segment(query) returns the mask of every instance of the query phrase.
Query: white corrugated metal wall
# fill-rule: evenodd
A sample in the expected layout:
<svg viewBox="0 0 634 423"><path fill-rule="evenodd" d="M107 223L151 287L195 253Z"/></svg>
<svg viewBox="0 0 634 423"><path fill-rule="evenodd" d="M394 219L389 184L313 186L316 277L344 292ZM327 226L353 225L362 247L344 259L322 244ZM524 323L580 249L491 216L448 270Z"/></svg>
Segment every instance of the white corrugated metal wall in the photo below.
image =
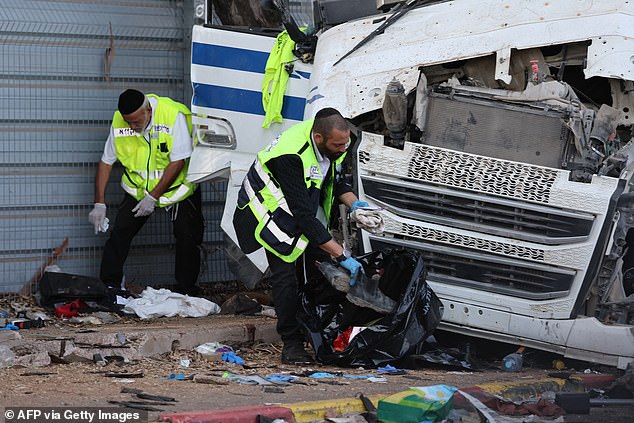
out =
<svg viewBox="0 0 634 423"><path fill-rule="evenodd" d="M191 91L188 75L192 7L191 0L112 0L90 1L60 0L0 0L0 193L2 200L0 207L0 293L17 292L35 275L54 249L68 238L68 245L57 264L64 272L98 277L101 250L107 236L96 236L86 217L92 207L94 176L119 93L129 87L168 96L188 104ZM173 283L173 235L165 213L156 213L136 238L126 265L126 277L142 285L167 286ZM205 245L210 252L200 280L202 284L232 279L219 246L222 238L218 225L222 210L223 186L204 183L202 187L206 221ZM108 216L113 223L117 205L122 197L119 181L120 170L116 167L107 190Z"/></svg>

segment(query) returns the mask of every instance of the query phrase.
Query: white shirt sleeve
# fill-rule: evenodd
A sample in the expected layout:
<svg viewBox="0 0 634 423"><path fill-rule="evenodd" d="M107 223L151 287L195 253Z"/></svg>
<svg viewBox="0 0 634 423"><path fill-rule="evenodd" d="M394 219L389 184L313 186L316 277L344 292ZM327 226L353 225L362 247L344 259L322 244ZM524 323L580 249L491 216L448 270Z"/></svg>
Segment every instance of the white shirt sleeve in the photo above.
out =
<svg viewBox="0 0 634 423"><path fill-rule="evenodd" d="M190 157L193 151L192 140L185 116L182 113L178 113L174 126L174 130L172 146L170 154L170 161L175 161L185 159Z"/></svg>
<svg viewBox="0 0 634 423"><path fill-rule="evenodd" d="M111 125L109 135L105 144L103 153L101 159L105 164L112 165L117 161L116 152L114 144L114 131Z"/></svg>

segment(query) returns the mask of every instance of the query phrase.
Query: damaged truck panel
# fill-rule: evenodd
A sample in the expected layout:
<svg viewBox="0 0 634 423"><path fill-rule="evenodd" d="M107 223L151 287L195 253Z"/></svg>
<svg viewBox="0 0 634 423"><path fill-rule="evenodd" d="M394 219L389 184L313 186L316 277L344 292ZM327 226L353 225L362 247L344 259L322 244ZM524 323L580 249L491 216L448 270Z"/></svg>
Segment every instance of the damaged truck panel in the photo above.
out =
<svg viewBox="0 0 634 423"><path fill-rule="evenodd" d="M516 1L465 1L443 2L411 10L362 47L334 66L337 61L385 20L387 16L362 19L336 26L320 35L311 85L324 97L307 107L309 113L328 105L346 111L351 118L381 107L385 89L393 77L399 79L408 93L413 89L417 79L399 77L413 72L422 67L442 67L448 77L471 67L485 67L481 81L492 87L507 85L524 89L525 67L532 58L538 58L541 51L525 51L550 46L560 46L549 50L559 52L555 57L564 65L585 63L583 71L586 79L594 77L616 78L625 81L634 81L632 54L634 50L634 30L631 26L632 6L625 0L535 2L530 0ZM480 58L469 66L447 68L448 64L460 65L457 61ZM521 54L510 54L517 50Z"/></svg>
<svg viewBox="0 0 634 423"><path fill-rule="evenodd" d="M625 0L536 2L528 1L418 1L392 2L392 9L370 17L332 22L317 19L313 33L317 47L308 54L313 63L295 62L310 78L290 82L285 95L304 99L303 114L262 131L262 115L236 113L221 96L214 99L219 107L203 107L205 93L196 84L213 76L193 58L194 110L201 135L217 120L233 127L235 144L230 148L198 142L192 161L197 180L212 179L220 167L231 177L222 229L228 230L238 184L255 153L286 127L326 106L338 108L353 127L353 176L360 198L384 209L385 231L382 235L357 231L357 252L397 247L419 250L425 259L429 283L445 305L441 329L552 351L570 357L624 368L634 361L634 198L631 188L634 168L634 148L631 111L634 106L634 5ZM236 37L263 38L261 51L274 44L271 35L218 26L195 26L193 42L231 44ZM232 86L251 80L255 92L257 76L226 72L214 84ZM317 11L337 2L315 2ZM265 260L250 257L264 272Z"/></svg>

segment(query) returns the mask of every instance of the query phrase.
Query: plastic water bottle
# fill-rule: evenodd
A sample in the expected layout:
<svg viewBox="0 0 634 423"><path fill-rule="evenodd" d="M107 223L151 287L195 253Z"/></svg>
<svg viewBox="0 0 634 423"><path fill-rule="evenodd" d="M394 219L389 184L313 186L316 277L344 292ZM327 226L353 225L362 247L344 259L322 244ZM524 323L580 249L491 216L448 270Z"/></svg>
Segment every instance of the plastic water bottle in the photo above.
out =
<svg viewBox="0 0 634 423"><path fill-rule="evenodd" d="M502 370L510 372L517 372L522 369L523 361L523 357L522 353L524 348L520 348L517 352L509 354L502 359Z"/></svg>

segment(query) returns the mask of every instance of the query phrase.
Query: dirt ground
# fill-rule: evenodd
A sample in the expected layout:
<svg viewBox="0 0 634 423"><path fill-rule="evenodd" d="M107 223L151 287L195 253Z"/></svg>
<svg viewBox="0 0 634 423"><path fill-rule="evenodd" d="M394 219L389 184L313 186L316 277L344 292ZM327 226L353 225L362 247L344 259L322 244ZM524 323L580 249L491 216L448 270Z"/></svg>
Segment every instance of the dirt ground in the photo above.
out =
<svg viewBox="0 0 634 423"><path fill-rule="evenodd" d="M375 369L345 368L315 364L308 367L285 365L280 362L281 343L251 343L241 344L227 342L245 362L244 366L206 359L189 350L176 349L172 352L125 363L113 360L106 363L74 362L67 364L53 364L43 367L16 367L0 369L0 405L7 407L120 407L122 403L136 402L134 407L149 408L149 422L158 421L159 414L183 411L209 410L248 405L289 404L305 401L330 400L355 397L362 393L368 396L396 393L414 386L425 386L444 384L461 388L490 383L532 382L546 378L553 372L552 361L559 357L537 352L526 352L525 367L518 373L500 371L500 358L515 347L471 339L459 339L450 334L448 339L458 345L470 344L473 358L481 358L481 371L470 371L458 368L424 363L399 375L385 375L385 383L343 376L381 375ZM44 328L24 332L24 337L41 332L60 335L92 330L107 332L144 329L158 332L175 329L183 333L198 325L241 325L273 322L270 318L226 315L217 315L204 318L161 318L144 321L137 319L125 318L115 324L95 326L84 324L72 324L55 319ZM227 373L245 376L299 375L298 383L275 387L244 384L233 381L227 384L198 383L193 380L178 380L179 375L186 379L203 375L220 376ZM173 401L155 401L137 398L133 391L175 399ZM572 368L581 372L591 366L587 363L564 361ZM335 378L316 379L307 376L315 371L335 374ZM604 423L621 421L602 419ZM183 360L190 360L186 368Z"/></svg>
<svg viewBox="0 0 634 423"><path fill-rule="evenodd" d="M385 383L371 382L366 379L343 378L343 375L380 375L375 369L351 369L314 364L309 368L282 364L280 360L281 343L236 345L230 344L245 362L245 366L205 359L189 351L180 350L153 357L127 363L113 361L108 363L78 362L67 364L54 364L39 368L9 368L0 370L2 381L0 403L6 407L45 406L87 407L118 407L120 402L143 401L125 390L136 389L149 394L171 397L176 401L164 402L147 401L136 406L153 408L149 411L150 421L157 421L159 414L180 411L206 410L248 405L269 404L288 404L304 401L327 400L354 397L361 393L367 395L396 393L413 386L427 386L441 383L462 388L484 383L529 382L545 378L552 369L526 366L520 373L510 373L499 370L499 363L491 362L489 368L479 372L464 371L454 368L433 366L412 370L402 375L387 375ZM222 385L199 383L192 380L170 379L170 375L182 374L185 378L197 375L221 375L226 372L241 375L258 375L264 377L276 374L287 374L301 375L299 382L277 388L233 382ZM122 324L159 330L176 327L187 329L188 325L202 324L198 319L163 318L146 321L131 320L116 325L119 331ZM311 371L328 372L339 376L335 378L317 379L306 377ZM213 324L220 324L223 319L235 319L253 322L253 318L233 316L214 316ZM79 329L58 323L47 330L60 332ZM188 367L183 367L183 358L190 361ZM108 326L99 330L111 330Z"/></svg>
<svg viewBox="0 0 634 423"><path fill-rule="evenodd" d="M300 377L301 384L294 384L283 387L283 392L267 392L263 386L234 383L226 385L203 384L188 380L165 379L170 375L182 373L186 376L205 374L220 374L227 372L244 375L300 374L308 369L296 366L283 365L279 360L280 344L257 344L237 350L239 355L249 364L245 367L221 362L211 362L204 360L192 360L188 368L181 367L181 359L192 355L179 351L161 356L121 365L110 363L104 366L92 363L53 364L43 368L12 368L0 370L3 383L0 401L3 405L12 407L27 406L113 407L111 401L131 401L138 400L134 395L120 392L125 388L135 388L151 394L172 397L177 402L151 406L164 412L204 410L246 405L288 403L353 397L359 393L367 395L395 393L413 386L426 386L441 383L459 387L492 382L515 382L519 379L529 381L546 377L546 371L539 369L526 369L518 374L492 370L477 373L449 371L445 369L412 370L405 375L387 375L387 384L358 379L313 379L306 377ZM310 369L337 374L366 375L377 371L314 365ZM142 377L108 377L108 373L142 374ZM160 414L159 410L150 412L151 421Z"/></svg>

